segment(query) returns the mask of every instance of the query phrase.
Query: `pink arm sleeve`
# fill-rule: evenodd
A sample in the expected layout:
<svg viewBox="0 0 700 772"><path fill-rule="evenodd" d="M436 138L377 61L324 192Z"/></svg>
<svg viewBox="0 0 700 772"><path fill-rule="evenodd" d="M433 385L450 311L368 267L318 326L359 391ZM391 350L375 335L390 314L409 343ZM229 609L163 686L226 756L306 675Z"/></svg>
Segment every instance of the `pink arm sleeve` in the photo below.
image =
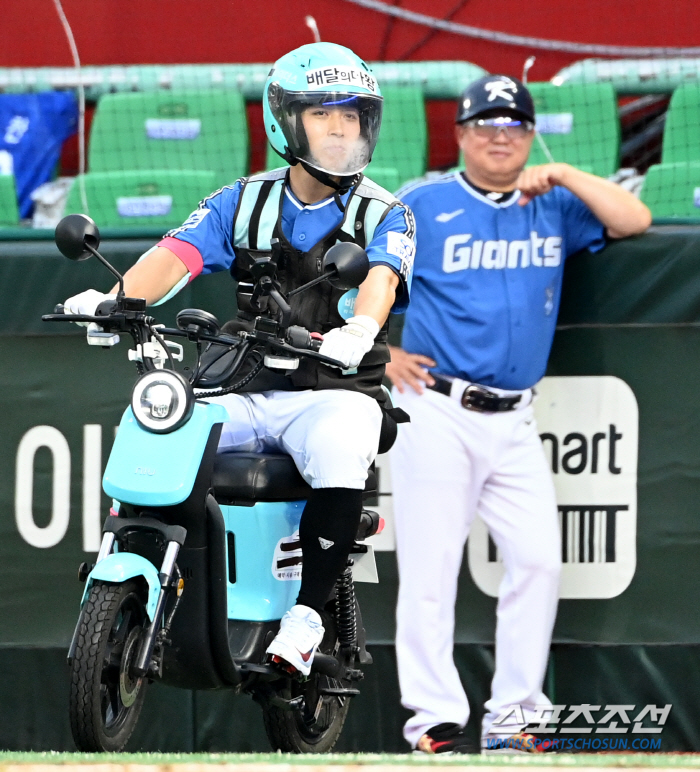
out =
<svg viewBox="0 0 700 772"><path fill-rule="evenodd" d="M190 281L202 273L203 265L203 259L198 249L189 243L173 237L165 237L156 246L166 248L175 254L184 264L191 275Z"/></svg>

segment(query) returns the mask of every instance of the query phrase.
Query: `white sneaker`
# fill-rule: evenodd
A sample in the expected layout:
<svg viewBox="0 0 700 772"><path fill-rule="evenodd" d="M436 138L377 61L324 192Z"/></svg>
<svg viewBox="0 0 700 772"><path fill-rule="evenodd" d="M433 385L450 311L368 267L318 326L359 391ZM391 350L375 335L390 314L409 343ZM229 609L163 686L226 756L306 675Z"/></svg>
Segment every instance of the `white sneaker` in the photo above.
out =
<svg viewBox="0 0 700 772"><path fill-rule="evenodd" d="M309 607L302 605L294 605L283 617L280 624L280 631L267 648L267 654L271 656L274 662L284 661L306 677L310 674L313 657L324 636L324 629L319 614Z"/></svg>

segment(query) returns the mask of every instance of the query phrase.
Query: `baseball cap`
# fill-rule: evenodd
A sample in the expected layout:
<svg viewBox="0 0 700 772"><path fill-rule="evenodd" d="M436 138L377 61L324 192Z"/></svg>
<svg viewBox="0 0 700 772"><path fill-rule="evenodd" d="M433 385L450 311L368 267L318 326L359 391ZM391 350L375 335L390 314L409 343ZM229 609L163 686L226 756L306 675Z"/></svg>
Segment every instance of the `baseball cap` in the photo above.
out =
<svg viewBox="0 0 700 772"><path fill-rule="evenodd" d="M487 111L504 110L517 113L527 121L535 122L535 112L533 99L525 85L518 78L502 75L487 75L471 83L464 91L459 100L456 118L456 123L461 123Z"/></svg>

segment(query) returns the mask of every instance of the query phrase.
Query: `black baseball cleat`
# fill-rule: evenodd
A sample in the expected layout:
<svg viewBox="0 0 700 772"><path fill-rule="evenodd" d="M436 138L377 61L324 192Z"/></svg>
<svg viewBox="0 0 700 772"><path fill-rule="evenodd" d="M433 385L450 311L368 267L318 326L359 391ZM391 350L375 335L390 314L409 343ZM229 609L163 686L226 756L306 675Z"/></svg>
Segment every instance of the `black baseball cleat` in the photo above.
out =
<svg viewBox="0 0 700 772"><path fill-rule="evenodd" d="M419 740L414 753L419 754L476 754L481 751L476 745L467 739L463 728L454 723L441 723L427 731Z"/></svg>

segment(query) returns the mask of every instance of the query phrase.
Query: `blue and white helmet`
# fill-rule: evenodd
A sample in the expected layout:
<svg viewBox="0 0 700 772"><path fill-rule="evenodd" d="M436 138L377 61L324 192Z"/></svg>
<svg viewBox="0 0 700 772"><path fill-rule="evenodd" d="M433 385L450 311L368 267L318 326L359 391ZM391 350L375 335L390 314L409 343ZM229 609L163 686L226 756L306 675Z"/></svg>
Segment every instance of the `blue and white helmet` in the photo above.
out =
<svg viewBox="0 0 700 772"><path fill-rule="evenodd" d="M378 85L368 65L348 48L330 43L315 43L303 46L285 55L275 63L266 81L263 96L263 111L266 134L274 150L291 165L301 162L323 173L345 177L356 175L368 165L377 142L381 121L383 99ZM351 107L358 112L360 119L360 136L339 163L343 168L327 168L313 155L302 121L302 114L305 109L319 105Z"/></svg>

